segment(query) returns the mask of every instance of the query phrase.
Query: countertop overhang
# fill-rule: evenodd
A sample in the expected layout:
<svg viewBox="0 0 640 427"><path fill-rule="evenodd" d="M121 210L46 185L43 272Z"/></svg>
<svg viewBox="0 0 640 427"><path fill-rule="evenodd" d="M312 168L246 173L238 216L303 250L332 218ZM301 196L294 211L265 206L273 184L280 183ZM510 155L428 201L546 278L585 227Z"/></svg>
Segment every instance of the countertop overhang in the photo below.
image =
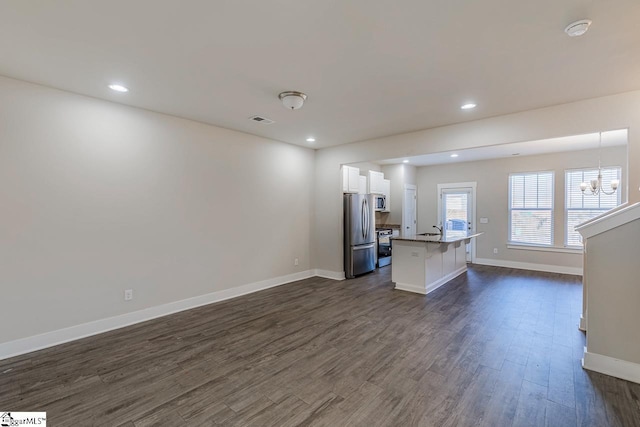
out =
<svg viewBox="0 0 640 427"><path fill-rule="evenodd" d="M408 241L430 243L436 244L449 243L453 243L462 241L467 240L481 235L484 233L479 233L471 234L464 236L451 236L449 237L445 235L413 235L394 237L391 240Z"/></svg>

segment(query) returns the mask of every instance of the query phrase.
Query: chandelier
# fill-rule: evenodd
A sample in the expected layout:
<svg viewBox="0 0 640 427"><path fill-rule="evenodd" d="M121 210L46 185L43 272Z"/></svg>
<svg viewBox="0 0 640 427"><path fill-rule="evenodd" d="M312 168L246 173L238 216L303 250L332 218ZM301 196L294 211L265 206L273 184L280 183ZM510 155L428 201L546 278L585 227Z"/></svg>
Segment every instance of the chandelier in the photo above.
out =
<svg viewBox="0 0 640 427"><path fill-rule="evenodd" d="M594 196L598 196L600 194L611 195L615 193L619 185L619 179L612 179L610 185L612 190L608 192L603 189L602 184L601 159L602 138L602 134L600 131L599 136L599 155L598 170L598 174L597 178L591 179L589 183L583 182L580 184L580 188L583 193L585 193L585 190L589 189Z"/></svg>

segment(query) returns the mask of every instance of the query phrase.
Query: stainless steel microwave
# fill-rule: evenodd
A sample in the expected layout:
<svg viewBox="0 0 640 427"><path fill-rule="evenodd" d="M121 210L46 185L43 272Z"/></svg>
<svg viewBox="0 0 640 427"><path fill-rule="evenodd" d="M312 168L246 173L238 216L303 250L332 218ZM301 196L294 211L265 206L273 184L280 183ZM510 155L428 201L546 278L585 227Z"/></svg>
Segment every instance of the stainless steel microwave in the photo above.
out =
<svg viewBox="0 0 640 427"><path fill-rule="evenodd" d="M386 196L384 195L375 194L374 197L374 201L375 211L386 211L387 209L387 205Z"/></svg>

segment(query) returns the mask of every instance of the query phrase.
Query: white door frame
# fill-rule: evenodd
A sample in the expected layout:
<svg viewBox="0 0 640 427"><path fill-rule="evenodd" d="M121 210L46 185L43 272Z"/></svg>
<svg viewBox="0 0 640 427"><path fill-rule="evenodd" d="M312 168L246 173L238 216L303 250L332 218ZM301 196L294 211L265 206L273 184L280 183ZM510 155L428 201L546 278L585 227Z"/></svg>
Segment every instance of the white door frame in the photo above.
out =
<svg viewBox="0 0 640 427"><path fill-rule="evenodd" d="M471 232L475 233L476 230L477 202L476 198L477 182L461 182L459 183L451 183L437 184L438 203L437 212L437 221L439 226L443 228L442 207L442 190L449 189L458 189L462 190L471 188L472 200ZM476 238L471 239L471 263L475 263L476 255Z"/></svg>
<svg viewBox="0 0 640 427"><path fill-rule="evenodd" d="M405 190L409 189L410 190L414 190L416 199L415 202L414 215L413 220L416 233L417 231L417 186L412 184L405 184L402 193L402 212L401 219L402 235L404 235L406 230L405 215L406 204L405 195Z"/></svg>

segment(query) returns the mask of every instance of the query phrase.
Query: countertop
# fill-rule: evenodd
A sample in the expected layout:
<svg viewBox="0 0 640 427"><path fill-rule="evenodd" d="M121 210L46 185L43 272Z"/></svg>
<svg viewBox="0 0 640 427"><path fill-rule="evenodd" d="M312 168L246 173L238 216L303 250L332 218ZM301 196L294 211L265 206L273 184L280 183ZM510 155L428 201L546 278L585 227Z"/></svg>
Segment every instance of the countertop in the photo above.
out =
<svg viewBox="0 0 640 427"><path fill-rule="evenodd" d="M422 242L439 244L444 243L453 243L465 240L479 236L483 234L482 231L481 233L471 234L465 236L461 236L457 235L449 237L445 234L443 235L437 234L439 235L411 235L407 236L393 237L392 240L409 241Z"/></svg>

